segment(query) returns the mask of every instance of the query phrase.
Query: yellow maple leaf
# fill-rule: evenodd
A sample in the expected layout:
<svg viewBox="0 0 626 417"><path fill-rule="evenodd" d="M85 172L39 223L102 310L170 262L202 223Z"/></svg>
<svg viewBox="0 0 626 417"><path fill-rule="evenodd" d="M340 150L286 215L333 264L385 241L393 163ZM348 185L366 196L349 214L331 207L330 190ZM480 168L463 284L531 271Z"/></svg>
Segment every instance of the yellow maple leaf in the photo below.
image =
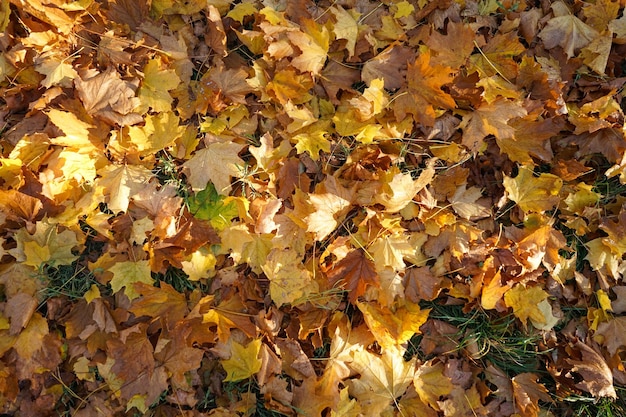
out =
<svg viewBox="0 0 626 417"><path fill-rule="evenodd" d="M620 277L626 269L626 265L622 260L622 254L616 254L613 249L604 242L605 238L596 238L586 243L585 246L589 252L585 258L589 262L593 269L601 274L607 274L614 278Z"/></svg>
<svg viewBox="0 0 626 417"><path fill-rule="evenodd" d="M198 281L202 279L211 277L215 274L216 258L206 247L202 247L190 255L188 260L181 262L183 271L188 275L190 281Z"/></svg>
<svg viewBox="0 0 626 417"><path fill-rule="evenodd" d="M484 282L483 285L481 295L481 304L483 308L487 310L495 308L497 303L501 300L503 296L509 289L511 285L502 285L501 280L501 275L500 271L497 271L494 276L490 278L488 282Z"/></svg>
<svg viewBox="0 0 626 417"><path fill-rule="evenodd" d="M49 88L55 85L58 85L65 88L72 88L72 80L78 77L78 74L69 62L70 60L66 57L61 56L60 54L53 53L51 54L42 54L35 62L35 70L41 74L46 76L40 83L42 87Z"/></svg>
<svg viewBox="0 0 626 417"><path fill-rule="evenodd" d="M520 208L526 212L541 212L552 209L560 200L559 193L563 184L563 180L557 176L552 174L543 173L536 177L531 167L521 166L517 176L513 178L505 176L503 180L503 184L508 194L510 199L516 202Z"/></svg>
<svg viewBox="0 0 626 417"><path fill-rule="evenodd" d="M101 177L96 182L96 187L101 187L106 199L109 209L115 212L123 211L127 211L131 198L145 188L148 182L154 175L150 170L141 166L127 165L109 165L97 172Z"/></svg>
<svg viewBox="0 0 626 417"><path fill-rule="evenodd" d="M473 70L478 71L481 77L490 77L497 74L509 81L515 78L518 72L518 64L513 58L523 53L526 49L524 45L519 41L517 32L513 31L504 34L498 34L489 40L488 44L484 48L479 49L479 53L473 54L470 58Z"/></svg>
<svg viewBox="0 0 626 417"><path fill-rule="evenodd" d="M27 265L37 268L43 264L47 264L56 266L61 265L69 265L79 257L72 253L72 249L78 247L80 243L77 239L76 234L70 230L63 230L61 233L57 224L43 220L36 223L35 233L31 235L23 228L19 229L15 236L17 243L17 248L10 251L17 259Z"/></svg>
<svg viewBox="0 0 626 417"><path fill-rule="evenodd" d="M315 193L309 195L309 200L314 210L306 217L307 231L315 234L316 240L322 240L327 236L338 226L341 219L347 212L355 195L355 186L349 189L342 186L335 177L329 176L326 180L317 187Z"/></svg>
<svg viewBox="0 0 626 417"><path fill-rule="evenodd" d="M300 49L301 53L300 55L292 59L291 64L296 68L302 72L309 72L314 76L319 75L326 61L329 47L330 35L326 26L317 24L314 20L307 19L300 25L304 31L296 30L287 32L287 36L291 43Z"/></svg>
<svg viewBox="0 0 626 417"><path fill-rule="evenodd" d="M376 355L362 348L355 351L353 355L354 360L347 365L361 377L348 380L349 393L358 400L362 409L367 410L365 416L377 416L386 415L386 411L392 411L398 398L403 396L413 380L415 369L415 358L408 361L404 361L402 348L394 346L384 349L381 356Z"/></svg>
<svg viewBox="0 0 626 417"><path fill-rule="evenodd" d="M308 296L317 291L317 284L313 281L309 272L302 268L302 259L299 258L296 252L290 249L273 249L268 255L261 268L270 281L270 295L275 304L280 307L284 304L295 304L297 300L305 301Z"/></svg>
<svg viewBox="0 0 626 417"><path fill-rule="evenodd" d="M374 202L384 205L388 212L397 212L401 210L411 202L418 192L428 185L436 173L432 164L421 172L417 180L414 181L410 173L402 173L395 166L381 174L381 189L374 196Z"/></svg>
<svg viewBox="0 0 626 417"><path fill-rule="evenodd" d="M316 161L320 158L319 151L328 153L331 149L331 142L327 139L329 122L325 120L322 120L301 130L296 134L291 137L291 141L295 143L295 147L299 154L306 152L308 152L311 158Z"/></svg>
<svg viewBox="0 0 626 417"><path fill-rule="evenodd" d="M356 303L363 316L368 327L380 345L384 348L392 347L401 345L406 342L414 335L420 333L420 327L427 321L430 309L421 310L419 306L407 300L401 305L390 308L380 307L373 303L356 302Z"/></svg>
<svg viewBox="0 0 626 417"><path fill-rule="evenodd" d="M218 193L222 195L228 195L231 189L231 177L239 178L243 176L243 167L245 163L237 154L243 149L244 145L232 142L219 142L210 144L205 148L197 151L191 159L183 164L183 170L186 174L189 182L195 192L205 189L209 181L213 183Z"/></svg>
<svg viewBox="0 0 626 417"><path fill-rule="evenodd" d="M377 269L379 271L386 267L390 267L397 271L403 269L406 265L404 261L404 257L414 254L415 250L409 242L409 236L402 233L394 233L394 234L382 237L374 241L368 249L372 256Z"/></svg>
<svg viewBox="0 0 626 417"><path fill-rule="evenodd" d="M263 363L259 357L259 355L262 343L260 339L254 339L245 346L233 340L230 347L231 353L231 357L226 360L221 360L221 363L228 375L224 380L225 382L230 381L234 382L249 378L259 372Z"/></svg>
<svg viewBox="0 0 626 417"><path fill-rule="evenodd" d="M339 5L340 6L334 6L330 8L331 13L334 15L337 21L333 26L333 31L335 35L336 39L346 39L346 48L349 54L349 58L353 56L355 52L355 48L358 35L358 25L357 20L360 14L356 10L352 9L348 11Z"/></svg>
<svg viewBox="0 0 626 417"><path fill-rule="evenodd" d="M311 74L299 74L294 68L288 67L287 68L277 71L271 81L267 82L265 89L266 92L280 103L284 104L291 100L295 104L302 104L310 101L312 97L309 91L314 86Z"/></svg>
<svg viewBox="0 0 626 417"><path fill-rule="evenodd" d="M184 127L179 125L180 118L170 111L166 111L153 115L147 114L144 119L145 123L144 126L130 126L128 132L129 139L137 148L141 156L151 155L172 145L180 138L184 131Z"/></svg>
<svg viewBox="0 0 626 417"><path fill-rule="evenodd" d="M50 143L70 147L84 153L98 152L100 151L89 138L89 129L93 128L94 126L81 120L73 113L51 108L47 113L48 119L61 130L66 135L50 139Z"/></svg>
<svg viewBox="0 0 626 417"><path fill-rule="evenodd" d="M539 287L527 287L518 284L504 294L504 300L507 307L511 307L515 316L520 319L524 327L526 327L528 318L534 323L542 325L547 323L547 319L539 305L543 301L548 298L548 293Z"/></svg>
<svg viewBox="0 0 626 417"><path fill-rule="evenodd" d="M247 16L255 15L258 11L254 3L243 2L235 5L226 15L226 17L229 17L239 22L239 23L243 23L243 19Z"/></svg>
<svg viewBox="0 0 626 417"><path fill-rule="evenodd" d="M113 277L110 282L111 287L114 293L117 293L123 287L125 288L124 293L131 301L141 295L135 290L134 283L141 282L151 285L154 281L152 277L148 260L134 262L130 261L122 262L117 262L107 270L113 273Z"/></svg>
<svg viewBox="0 0 626 417"><path fill-rule="evenodd" d="M440 398L449 395L454 387L450 378L443 374L445 367L442 362L434 362L430 360L418 367L413 379L415 389L422 401L429 405L435 410L440 411L438 403Z"/></svg>
<svg viewBox="0 0 626 417"><path fill-rule="evenodd" d="M24 165L22 160L18 158L0 158L0 177L4 182L5 187L9 188L18 189L20 188L23 182L22 167Z"/></svg>
<svg viewBox="0 0 626 417"><path fill-rule="evenodd" d="M181 81L175 71L171 69L166 69L160 58L158 57L148 61L144 68L144 78L141 86L138 92L138 96L141 103L137 110L141 113L145 113L150 108L155 112L171 111L173 98L168 91L175 89Z"/></svg>
<svg viewBox="0 0 626 417"><path fill-rule="evenodd" d="M20 333L15 340L13 346L17 354L22 358L27 361L31 360L32 356L40 349L44 346L44 338L49 332L49 328L47 320L43 317L39 313L35 312L30 319L27 326Z"/></svg>

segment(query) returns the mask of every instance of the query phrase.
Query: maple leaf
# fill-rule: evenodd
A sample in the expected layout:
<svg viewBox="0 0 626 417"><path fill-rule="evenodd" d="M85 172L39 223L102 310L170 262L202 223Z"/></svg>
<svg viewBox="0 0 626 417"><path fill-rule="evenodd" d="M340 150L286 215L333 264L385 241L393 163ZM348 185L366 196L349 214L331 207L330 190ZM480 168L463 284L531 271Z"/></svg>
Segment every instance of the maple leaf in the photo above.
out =
<svg viewBox="0 0 626 417"><path fill-rule="evenodd" d="M337 21L333 26L333 31L335 35L336 39L346 39L346 47L349 57L353 56L355 52L355 48L358 35L358 25L355 16L341 6L341 5L330 7L330 12L334 15Z"/></svg>
<svg viewBox="0 0 626 417"><path fill-rule="evenodd" d="M382 355L378 356L363 349L356 350L353 354L353 361L348 363L348 366L361 376L357 379L351 379L348 384L350 394L358 400L362 408L367 411L367 416L376 416L381 415L387 410L392 409L392 405L398 406L396 402L406 391L413 380L415 369L415 358L405 361L399 347L391 347L383 350Z"/></svg>
<svg viewBox="0 0 626 417"><path fill-rule="evenodd" d="M231 189L231 177L239 178L243 176L242 168L246 164L237 154L243 149L244 145L231 142L210 143L206 148L197 151L191 159L183 164L183 169L193 190L197 192L205 189L210 181L214 186L219 195L228 195Z"/></svg>
<svg viewBox="0 0 626 417"><path fill-rule="evenodd" d="M368 84L374 79L381 78L384 80L385 88L390 90L401 88L406 85L406 78L405 73L408 62L415 58L415 52L409 48L399 43L393 43L383 51L365 63L361 72L361 79Z"/></svg>
<svg viewBox="0 0 626 417"><path fill-rule="evenodd" d="M402 173L395 167L384 172L381 181L382 185L381 190L374 195L374 201L385 206L388 212L397 212L401 210L409 204L420 190L424 188L430 183L434 176L434 158L421 173L417 180L413 180L411 174L407 173Z"/></svg>
<svg viewBox="0 0 626 417"><path fill-rule="evenodd" d="M201 247L201 248L192 253L188 260L182 261L181 263L183 271L188 275L190 281L198 281L204 278L208 278L214 276L215 272L215 268L217 261L214 255L205 247Z"/></svg>
<svg viewBox="0 0 626 417"><path fill-rule="evenodd" d="M26 265L38 268L44 264L56 266L63 265L69 265L79 257L72 253L72 249L78 247L80 242L78 241L75 233L70 230L64 230L59 233L59 225L45 220L36 223L35 233L31 235L24 229L19 229L15 236L17 243L17 248L9 252Z"/></svg>
<svg viewBox="0 0 626 417"><path fill-rule="evenodd" d="M626 347L626 317L622 316L612 318L607 322L599 323L597 330L594 335L594 339L606 347L611 355L615 355L621 348Z"/></svg>
<svg viewBox="0 0 626 417"><path fill-rule="evenodd" d="M363 314L365 321L381 347L386 348L401 345L408 341L413 335L421 333L420 328L426 321L429 315L430 309L421 310L418 305L408 302L391 309L378 307L371 303L363 303L357 301L356 305Z"/></svg>
<svg viewBox="0 0 626 417"><path fill-rule="evenodd" d="M157 57L149 61L143 68L144 74L144 78L141 86L138 92L138 97L141 103L136 110L140 113L144 113L150 108L155 112L159 112L170 111L172 107L173 97L170 95L169 90L174 90L181 81L175 71L170 69L166 69L161 59Z"/></svg>
<svg viewBox="0 0 626 417"><path fill-rule="evenodd" d="M376 272L374 263L368 258L366 252L360 249L355 249L348 253L343 259L338 262L327 272L327 276L332 286L340 285L338 286L349 291L348 298L353 303L357 302L358 297L364 294L367 286L379 286L379 278Z"/></svg>
<svg viewBox="0 0 626 417"><path fill-rule="evenodd" d="M346 215L351 204L355 193L355 188L347 189L340 185L334 177L328 177L325 183L320 184L314 194L309 194L309 200L315 211L308 215L305 220L307 224L307 231L314 233L316 240L322 240L331 233L338 226L342 216Z"/></svg>
<svg viewBox="0 0 626 417"><path fill-rule="evenodd" d="M547 321L543 313L540 309L538 305L548 297L548 293L539 287L525 287L521 285L516 285L504 294L504 299L507 306L513 308L514 315L520 319L525 328L526 327L526 323L529 318L534 322L541 324L545 324Z"/></svg>
<svg viewBox="0 0 626 417"><path fill-rule="evenodd" d="M433 29L425 42L433 54L431 61L436 64L448 66L454 69L460 68L467 60L474 49L474 39L477 33L471 28L469 24L462 22L454 22L450 21L446 28L446 34L444 35Z"/></svg>
<svg viewBox="0 0 626 417"><path fill-rule="evenodd" d="M517 76L518 70L518 64L512 59L522 53L527 49L519 42L518 35L514 30L505 34L498 34L491 38L485 47L479 49L480 53L472 55L470 59L473 67L480 73L481 77L490 77L498 74L507 81L513 80Z"/></svg>
<svg viewBox="0 0 626 417"><path fill-rule="evenodd" d="M299 300L305 300L313 293L318 292L317 284L312 280L309 272L299 266L301 264L301 260L295 251L288 249L283 250L273 249L268 255L261 268L270 281L270 295L272 299L277 306L281 306L284 304L294 304Z"/></svg>
<svg viewBox="0 0 626 417"><path fill-rule="evenodd" d="M551 402L551 397L547 394L548 392L545 386L537 382L538 376L533 373L526 372L519 374L511 379L516 408L520 411L522 416L527 417L537 417L539 409L538 401Z"/></svg>
<svg viewBox="0 0 626 417"><path fill-rule="evenodd" d="M464 117L459 127L463 130L464 134L461 142L472 152L477 152L482 148L484 138L491 134L495 136L497 140L505 141L514 137L515 133L515 129L507 123L513 118L526 116L527 111L517 103L509 100L501 99L488 104L483 104L475 110Z"/></svg>
<svg viewBox="0 0 626 417"><path fill-rule="evenodd" d="M178 140L183 133L184 129L179 123L180 119L172 111L164 111L155 115L146 115L144 119L145 123L143 127L131 126L128 130L128 137L131 143L136 146L141 156L151 155L172 145Z"/></svg>
<svg viewBox="0 0 626 417"><path fill-rule="evenodd" d="M203 350L191 347L188 338L193 330L189 326L179 322L172 330L161 334L154 351L154 357L156 361L160 362L167 371L172 385L174 389L178 388L184 390L191 388L190 376L199 368L204 354Z"/></svg>
<svg viewBox="0 0 626 417"><path fill-rule="evenodd" d="M19 292L11 297L7 302L3 313L10 322L10 327L4 327L9 329L9 334L13 336L19 334L22 329L26 327L32 316L38 304L37 300L31 295L23 292Z"/></svg>
<svg viewBox="0 0 626 417"><path fill-rule="evenodd" d="M49 88L54 85L60 85L61 87L70 88L72 85L72 81L78 77L78 73L74 69L68 59L57 53L45 53L36 58L35 65L36 71L47 76L41 82L41 86L45 88Z"/></svg>
<svg viewBox="0 0 626 417"><path fill-rule="evenodd" d="M586 24L570 12L567 6L561 1L557 1L551 5L555 15L546 25L538 35L543 41L546 48L550 49L560 45L570 59L575 55L575 51L587 45L599 35L597 31Z"/></svg>
<svg viewBox="0 0 626 417"><path fill-rule="evenodd" d="M47 115L51 122L63 131L63 133L66 135L51 139L51 142L59 145L68 146L78 150L83 153L88 153L94 151L99 151L93 142L89 140L89 129L94 126L81 120L74 113L53 109L48 111Z"/></svg>
<svg viewBox="0 0 626 417"><path fill-rule="evenodd" d="M109 209L115 212L126 212L130 203L131 198L139 193L146 186L148 182L154 175L151 171L141 166L129 165L121 165L119 166L111 164L97 172L102 177L96 181L96 186L102 188Z"/></svg>
<svg viewBox="0 0 626 417"><path fill-rule="evenodd" d="M566 362L572 366L572 371L579 373L583 378L581 382L577 383L575 386L588 392L597 397L607 397L615 399L617 396L613 383L613 373L602 356L593 349L580 341L576 341L575 347L581 352L582 360L566 359Z"/></svg>
<svg viewBox="0 0 626 417"><path fill-rule="evenodd" d="M449 83L454 79L452 75L453 69L446 66L431 64L431 55L429 49L419 55L414 62L408 65L407 79L409 96L412 98L411 106L416 107L416 113L413 113L416 121L420 122L427 126L433 126L436 117L435 110L437 108L452 109L456 107L456 102L450 95L442 90L443 86ZM400 102L396 99L396 103Z"/></svg>
<svg viewBox="0 0 626 417"><path fill-rule="evenodd" d="M474 219L487 217L491 215L491 210L484 205L477 202L482 196L481 190L475 187L467 189L465 183L457 188L455 194L448 199L452 205L453 210L461 217L467 219Z"/></svg>
<svg viewBox="0 0 626 417"><path fill-rule="evenodd" d="M378 270L382 270L385 267L390 267L397 271L403 269L406 265L403 258L414 253L414 248L409 242L408 236L398 233L391 235L382 237L374 241L369 248L370 253L371 253Z"/></svg>
<svg viewBox="0 0 626 417"><path fill-rule="evenodd" d="M564 127L564 120L560 118L552 118L540 120L530 120L527 117L510 120L508 123L515 131L513 136L507 137L497 138L496 141L500 149L510 157L513 161L528 165L533 163L531 155L545 161L549 161L553 158L553 154L549 139L558 134Z"/></svg>
<svg viewBox="0 0 626 417"><path fill-rule="evenodd" d="M206 188L189 197L187 203L189 206L189 210L197 219L209 221L216 230L222 230L230 225L233 218L240 214L235 201L228 201L226 197L219 195L213 184L209 182Z"/></svg>
<svg viewBox="0 0 626 417"><path fill-rule="evenodd" d="M41 349L44 345L44 338L49 332L49 328L47 320L38 313L36 311L31 317L25 328L16 336L4 335L15 350L19 357L27 361L32 360L37 351ZM6 331L0 331L0 334L4 332Z"/></svg>
<svg viewBox="0 0 626 417"><path fill-rule="evenodd" d="M292 68L288 67L275 73L271 81L269 81L265 87L266 92L277 100L281 105L291 101L295 104L301 104L309 101L313 97L309 94L309 90L313 87L313 81L309 73L304 74L300 74Z"/></svg>
<svg viewBox="0 0 626 417"><path fill-rule="evenodd" d="M300 55L292 59L291 64L296 68L302 72L309 72L314 76L319 75L326 60L329 47L329 41L330 35L326 26L318 25L314 20L305 20L302 25L303 31L296 30L287 32L287 36L291 43L300 49L301 53Z"/></svg>
<svg viewBox="0 0 626 417"><path fill-rule="evenodd" d="M140 296L135 287L134 284L139 282L151 285L154 281L150 273L149 261L145 260L134 262L130 261L122 262L118 262L109 268L109 271L113 273L113 279L109 282L114 293L118 292L123 287L125 288L124 293L131 300L132 300Z"/></svg>
<svg viewBox="0 0 626 417"><path fill-rule="evenodd" d="M453 386L452 381L443 374L445 368L443 362L436 362L433 360L429 360L418 367L414 375L413 380L415 389L421 399L435 410L439 410L438 399L446 396L452 392Z"/></svg>
<svg viewBox="0 0 626 417"><path fill-rule="evenodd" d="M227 373L227 377L223 381L232 381L234 382L249 378L261 370L262 362L258 357L262 344L261 339L254 339L245 346L233 340L230 347L231 358L221 361L222 365Z"/></svg>
<svg viewBox="0 0 626 417"><path fill-rule="evenodd" d="M117 392L133 406L145 412L150 404L154 403L163 391L167 389L167 375L164 368L156 366L153 347L146 333L146 325L139 324L122 331L119 338L113 338L107 341L106 348L108 355L107 362L104 367L97 367L108 384L112 383L114 387L118 385Z"/></svg>
<svg viewBox="0 0 626 417"><path fill-rule="evenodd" d="M291 140L296 143L296 149L299 154L307 151L313 160L318 160L320 157L320 151L327 153L331 151L331 143L327 138L330 125L329 120L322 120L312 125L311 125L292 136Z"/></svg>
<svg viewBox="0 0 626 417"><path fill-rule="evenodd" d="M244 68L234 68L226 69L223 62L220 60L203 76L202 81L208 84L213 91L222 95L233 103L246 104L245 96L253 90L247 81L248 73Z"/></svg>
<svg viewBox="0 0 626 417"><path fill-rule="evenodd" d="M148 283L141 281L137 281L133 284L135 290L139 297L133 299L128 311L134 313L137 317L146 316L153 318L162 318L168 321L172 327L176 322L182 320L188 312L188 310L185 296L177 291L170 285L165 282L160 282L160 287L156 287Z"/></svg>
<svg viewBox="0 0 626 417"><path fill-rule="evenodd" d="M519 168L518 175L514 178L505 176L503 180L503 184L511 200L515 201L521 209L527 212L531 211L540 212L552 209L559 202L559 193L563 184L563 180L556 175L543 173L536 177L530 167L523 166Z"/></svg>

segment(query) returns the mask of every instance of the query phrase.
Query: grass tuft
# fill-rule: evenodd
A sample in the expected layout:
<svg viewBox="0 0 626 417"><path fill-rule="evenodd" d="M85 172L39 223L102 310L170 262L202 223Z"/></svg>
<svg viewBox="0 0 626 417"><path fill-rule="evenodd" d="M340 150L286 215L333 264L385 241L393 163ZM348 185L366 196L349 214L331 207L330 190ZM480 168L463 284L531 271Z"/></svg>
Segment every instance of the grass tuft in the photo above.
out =
<svg viewBox="0 0 626 417"><path fill-rule="evenodd" d="M458 330L456 337L458 341L458 351L466 349L471 353L472 359L481 362L486 366L490 363L504 371L511 377L524 372L537 372L540 367L540 357L546 352L539 352L536 348L541 335L529 333L521 329L514 315L510 314L502 316L480 309L476 309L469 313L464 313L461 305L442 305L436 302L423 302L422 308L432 308L429 318L441 320L455 326ZM418 340L412 340L413 345Z"/></svg>

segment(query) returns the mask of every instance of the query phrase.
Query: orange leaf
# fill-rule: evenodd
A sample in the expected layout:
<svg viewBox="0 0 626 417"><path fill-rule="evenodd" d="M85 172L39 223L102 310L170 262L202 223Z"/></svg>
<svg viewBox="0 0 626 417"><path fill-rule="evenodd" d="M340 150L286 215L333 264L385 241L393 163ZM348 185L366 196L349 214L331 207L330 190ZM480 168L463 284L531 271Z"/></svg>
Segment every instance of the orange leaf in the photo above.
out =
<svg viewBox="0 0 626 417"><path fill-rule="evenodd" d="M415 120L428 126L432 126L436 117L435 108L452 109L456 107L456 103L450 95L442 90L443 86L449 83L453 80L452 69L446 66L432 64L430 52L426 51L418 56L414 63L408 65L407 79L410 96L414 101L412 105L417 111L414 115Z"/></svg>
<svg viewBox="0 0 626 417"><path fill-rule="evenodd" d="M351 251L348 255L334 265L334 267L327 272L328 279L333 286L337 285L349 291L348 298L353 303L357 302L358 297L364 294L367 287L372 286L379 287L379 278L375 270L374 263L370 260L362 249L356 249Z"/></svg>

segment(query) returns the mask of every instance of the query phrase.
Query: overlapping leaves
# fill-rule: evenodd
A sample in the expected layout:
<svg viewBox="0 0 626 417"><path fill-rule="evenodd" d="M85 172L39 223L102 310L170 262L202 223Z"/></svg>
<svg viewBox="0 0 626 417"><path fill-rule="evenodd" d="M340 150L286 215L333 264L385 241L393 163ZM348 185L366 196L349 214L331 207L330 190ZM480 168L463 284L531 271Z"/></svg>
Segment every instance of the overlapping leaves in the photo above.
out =
<svg viewBox="0 0 626 417"><path fill-rule="evenodd" d="M56 411L82 415L139 413L206 415L261 415L269 410L290 415L546 415L565 408L563 397L615 398L626 381L621 360L626 344L622 336L625 288L624 146L622 101L625 30L623 4L609 0L537 6L528 2L315 2L85 1L73 2L0 1L2 121L0 172L0 397L4 412L38 416ZM522 345L521 358L542 357L510 368L502 355ZM483 321L431 313L433 307L492 320L488 332Z"/></svg>

